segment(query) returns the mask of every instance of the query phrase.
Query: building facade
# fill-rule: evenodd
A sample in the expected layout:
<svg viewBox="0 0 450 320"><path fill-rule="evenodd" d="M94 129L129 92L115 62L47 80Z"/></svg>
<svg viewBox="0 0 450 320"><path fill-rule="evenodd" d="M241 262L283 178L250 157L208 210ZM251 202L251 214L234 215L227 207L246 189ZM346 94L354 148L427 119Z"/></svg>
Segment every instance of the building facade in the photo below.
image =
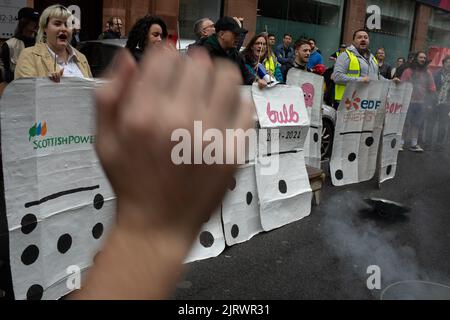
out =
<svg viewBox="0 0 450 320"><path fill-rule="evenodd" d="M336 51L340 43L350 44L354 30L366 27L369 20L373 20L373 13L369 10L375 6L379 7L380 28L370 30L372 50L383 46L388 54L387 59L392 63L397 57L406 56L410 50L425 50L431 46L450 47L450 1L446 0L275 0L94 0L90 1L72 0L26 0L27 4L41 10L51 4L60 3L67 6L79 6L81 14L81 39L96 39L110 16L119 16L124 22L124 34L128 33L135 21L146 14L160 15L167 22L170 35L190 39L195 37L192 28L197 18L208 17L215 20L224 15L245 17L245 26L250 32L248 38L256 32L266 31L275 34L279 43L284 33L291 33L294 38L305 37L314 37L325 58Z"/></svg>

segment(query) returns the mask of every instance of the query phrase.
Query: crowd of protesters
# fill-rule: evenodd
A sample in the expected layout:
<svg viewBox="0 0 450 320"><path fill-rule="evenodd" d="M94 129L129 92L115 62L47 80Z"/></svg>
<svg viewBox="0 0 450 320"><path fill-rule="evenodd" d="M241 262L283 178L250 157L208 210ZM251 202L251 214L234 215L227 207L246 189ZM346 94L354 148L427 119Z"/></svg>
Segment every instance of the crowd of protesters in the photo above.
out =
<svg viewBox="0 0 450 320"><path fill-rule="evenodd" d="M260 88L286 82L289 70L293 68L322 75L325 81L324 103L337 109L345 91L346 84L353 81L366 82L383 79L387 80L411 82L415 88L405 130L405 138L410 150L420 152L424 151L419 142L422 130L426 127L426 138L421 140L430 145L436 124L439 143L445 140L449 119L448 112L448 57L444 60L442 69L433 75L427 68L428 58L425 52L410 53L407 59L399 56L394 67L386 62L387 51L381 47L371 53L369 33L363 29L355 31L352 44L342 44L338 50L327 59L335 64L327 69L321 52L315 39L302 38L295 40L292 34L286 33L278 45L276 35L263 32L248 39L243 18L225 16L214 22L207 17L201 18L194 23L193 30L198 39L188 47L188 56L200 47L206 50L212 58L224 58L237 65L241 73L243 83L248 86L256 82ZM22 8L18 14L18 25L14 36L2 45L0 53L0 79L4 86L16 78L36 76L47 76L57 83L61 77L91 77L91 72L85 56L76 50L76 32L67 23L71 14L62 6L57 5L47 8L41 15L32 8ZM165 22L159 17L149 15L137 20L128 35L126 47L138 63L147 49L166 43L168 36L168 30ZM124 39L124 24L120 17L110 17L99 39Z"/></svg>
<svg viewBox="0 0 450 320"><path fill-rule="evenodd" d="M335 65L326 71L322 54L315 39L300 38L294 41L292 34L285 34L278 46L275 35L265 32L257 34L248 40L246 47L242 50L248 32L245 28L243 18L224 17L215 22L208 18L198 19L193 28L198 39L188 50L189 59L185 59L186 67L176 69L181 59L172 46L162 46L168 37L167 25L160 17L146 16L137 21L129 33L126 48L116 58L116 72L111 83L98 93L100 143L105 139L117 139L125 150L131 150L137 157L133 159L127 154L98 146L100 159L117 193L120 204L118 211L122 224L116 226L98 263L94 267L86 283L86 289L76 294L74 298L119 297L152 298L166 297L174 283L182 261L205 217L194 214L201 211L208 216L225 191L227 179L231 177L233 171L225 166L213 168L214 174L205 166L190 169L182 174L168 166L164 157L147 157L162 154L155 146L171 147L157 132L155 138L160 144L126 144L147 136L141 135L127 141L123 130L116 130L120 114L115 109L128 103L138 111L149 103L159 108L167 107L173 96L167 89L172 86L181 93L175 102L179 108L173 110L189 118L194 114L205 116L206 120L234 127L249 127L251 115L250 106L243 106L238 117L224 117L220 112L229 112L239 93L235 86L241 76L243 84L250 85L256 83L262 89L278 83L285 83L291 69L324 75L327 90L326 102L337 108L349 82L369 83L378 80L413 83L413 93L405 127L404 142L414 152L425 151L418 143L426 118L432 135L436 123L439 144L445 143L449 125L450 105L450 56L444 57L442 69L434 74L429 70L427 53L420 51L409 55L408 59L398 58L394 69L385 60L387 53L383 47L371 53L369 33L363 29L355 31L351 45L342 44L337 52L330 57ZM67 24L72 13L62 5L54 5L44 10L41 15L30 8L20 9L18 26L13 38L2 45L0 79L8 83L15 79L30 77L47 77L57 83L64 77L92 78L87 58L72 45L73 29ZM142 190L155 190L164 185L169 189L174 185L180 186L193 177L203 179L196 190L188 188L182 190L191 201L185 205L193 207L183 216L163 198L139 199ZM157 241L178 241L173 257L161 256L157 247L144 257L135 254L135 247L167 246ZM106 269L117 264L126 269L132 264L151 266L150 270L137 275L134 283L118 282L124 272L118 268ZM99 39L123 39L123 21L114 16L108 22ZM158 230L158 236L149 240L141 232L155 221L165 228ZM132 90L151 75L159 79L150 85L148 91ZM137 183L132 174L122 174L135 171L135 164L144 172ZM172 215L174 219L182 218L185 223L170 225L164 214ZM158 208L168 208L167 212L156 212L153 217L146 216L146 211L153 211L155 203ZM200 108L211 101L217 104L214 109ZM165 120L168 127L177 125L168 115ZM137 203L127 204L127 197L133 192L130 199L137 199ZM181 224L179 237L170 238ZM189 81L194 73L199 87ZM141 159L150 159L155 162L153 167ZM187 109L187 105L198 110L198 114ZM160 282L153 288L148 288L159 278ZM131 96L130 102L124 101L122 96ZM200 196L211 201L195 201ZM131 135L142 129L131 128ZM132 127L134 121L122 122ZM127 209L137 209L133 216ZM110 163L113 158L118 161L119 165ZM222 119L227 119L233 123L225 124ZM149 135L156 134L149 126ZM164 172L157 172L156 168L163 168ZM112 132L118 135L109 137Z"/></svg>

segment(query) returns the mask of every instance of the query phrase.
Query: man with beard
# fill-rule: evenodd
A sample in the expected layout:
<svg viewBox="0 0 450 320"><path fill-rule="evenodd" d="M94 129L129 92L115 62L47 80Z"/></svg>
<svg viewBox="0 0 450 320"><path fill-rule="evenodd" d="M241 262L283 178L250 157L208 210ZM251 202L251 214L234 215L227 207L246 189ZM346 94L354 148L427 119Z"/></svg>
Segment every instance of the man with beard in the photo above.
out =
<svg viewBox="0 0 450 320"><path fill-rule="evenodd" d="M121 19L117 17L111 17L108 22L109 26L110 26L109 30L101 34L99 38L100 40L107 39L121 39L122 35L122 33L123 23Z"/></svg>
<svg viewBox="0 0 450 320"><path fill-rule="evenodd" d="M392 79L392 68L385 60L386 56L385 49L383 48L379 48L376 52L376 56L379 66L380 73L384 78L388 79Z"/></svg>
<svg viewBox="0 0 450 320"><path fill-rule="evenodd" d="M340 54L334 67L334 71L332 78L335 83L335 101L334 108L337 109L341 100L344 95L347 83L354 82L362 82L367 83L373 80L385 79L380 76L378 61L369 49L370 41L368 32L362 29L355 31L353 38L353 42L351 46L346 49L344 53ZM398 79L393 80L398 81Z"/></svg>
<svg viewBox="0 0 450 320"><path fill-rule="evenodd" d="M286 78L287 80L287 75L290 69L293 68L299 69L308 72L312 72L312 70L307 66L310 58L311 52L311 46L308 40L304 39L299 39L295 44L294 46L295 50L295 59L292 63L288 63L287 66L286 74L283 75L285 80Z"/></svg>
<svg viewBox="0 0 450 320"><path fill-rule="evenodd" d="M425 151L418 144L419 131L424 121L427 110L431 113L431 108L436 87L432 74L427 67L427 56L425 52L419 51L416 55L412 64L403 72L401 80L412 83L413 87L413 92L406 122L407 124L404 134L404 142L408 139L410 140L410 151L417 152L421 152Z"/></svg>

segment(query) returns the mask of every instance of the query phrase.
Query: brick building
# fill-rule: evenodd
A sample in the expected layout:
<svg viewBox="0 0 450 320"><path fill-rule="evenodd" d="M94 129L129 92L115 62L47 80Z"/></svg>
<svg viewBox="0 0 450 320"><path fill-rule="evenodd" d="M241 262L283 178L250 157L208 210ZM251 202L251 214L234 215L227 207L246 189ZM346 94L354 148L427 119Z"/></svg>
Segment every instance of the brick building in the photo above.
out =
<svg viewBox="0 0 450 320"><path fill-rule="evenodd" d="M372 48L384 46L391 62L398 56L406 56L409 50L425 49L434 45L450 48L450 0L279 0L275 1L271 0L93 0L89 1L73 0L20 0L40 10L51 4L60 3L67 6L76 5L81 8L82 39L95 39L101 32L109 16L120 16L125 24L125 33L127 33L138 18L148 13L161 16L168 24L170 34L177 35L179 30L182 38L194 39L192 28L194 21L200 17L209 17L214 20L224 15L245 17L245 27L250 30L250 34L266 30L277 35L279 41L285 32L292 33L295 39L301 36L315 38L322 52L326 56L334 52L342 42L349 44L354 30L365 26L370 14L366 13L369 6L376 5L381 9L381 29L371 31Z"/></svg>

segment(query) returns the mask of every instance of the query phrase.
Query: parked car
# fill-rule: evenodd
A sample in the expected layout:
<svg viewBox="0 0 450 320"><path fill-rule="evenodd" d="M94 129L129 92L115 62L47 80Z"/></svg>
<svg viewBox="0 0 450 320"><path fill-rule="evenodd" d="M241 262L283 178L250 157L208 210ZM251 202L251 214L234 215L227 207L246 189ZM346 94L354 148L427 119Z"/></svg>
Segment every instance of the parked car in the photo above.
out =
<svg viewBox="0 0 450 320"><path fill-rule="evenodd" d="M95 40L82 42L78 44L78 50L86 56L91 68L94 78L100 77L100 76L112 61L118 49L126 47L127 39L109 39L107 40ZM187 47L191 44L195 42L195 40L183 39L177 43L178 50L182 53L186 53Z"/></svg>
<svg viewBox="0 0 450 320"><path fill-rule="evenodd" d="M333 143L336 119L336 110L332 107L324 104L322 107L322 121L323 125L322 134L322 141L321 150L322 160L330 159L332 152Z"/></svg>

